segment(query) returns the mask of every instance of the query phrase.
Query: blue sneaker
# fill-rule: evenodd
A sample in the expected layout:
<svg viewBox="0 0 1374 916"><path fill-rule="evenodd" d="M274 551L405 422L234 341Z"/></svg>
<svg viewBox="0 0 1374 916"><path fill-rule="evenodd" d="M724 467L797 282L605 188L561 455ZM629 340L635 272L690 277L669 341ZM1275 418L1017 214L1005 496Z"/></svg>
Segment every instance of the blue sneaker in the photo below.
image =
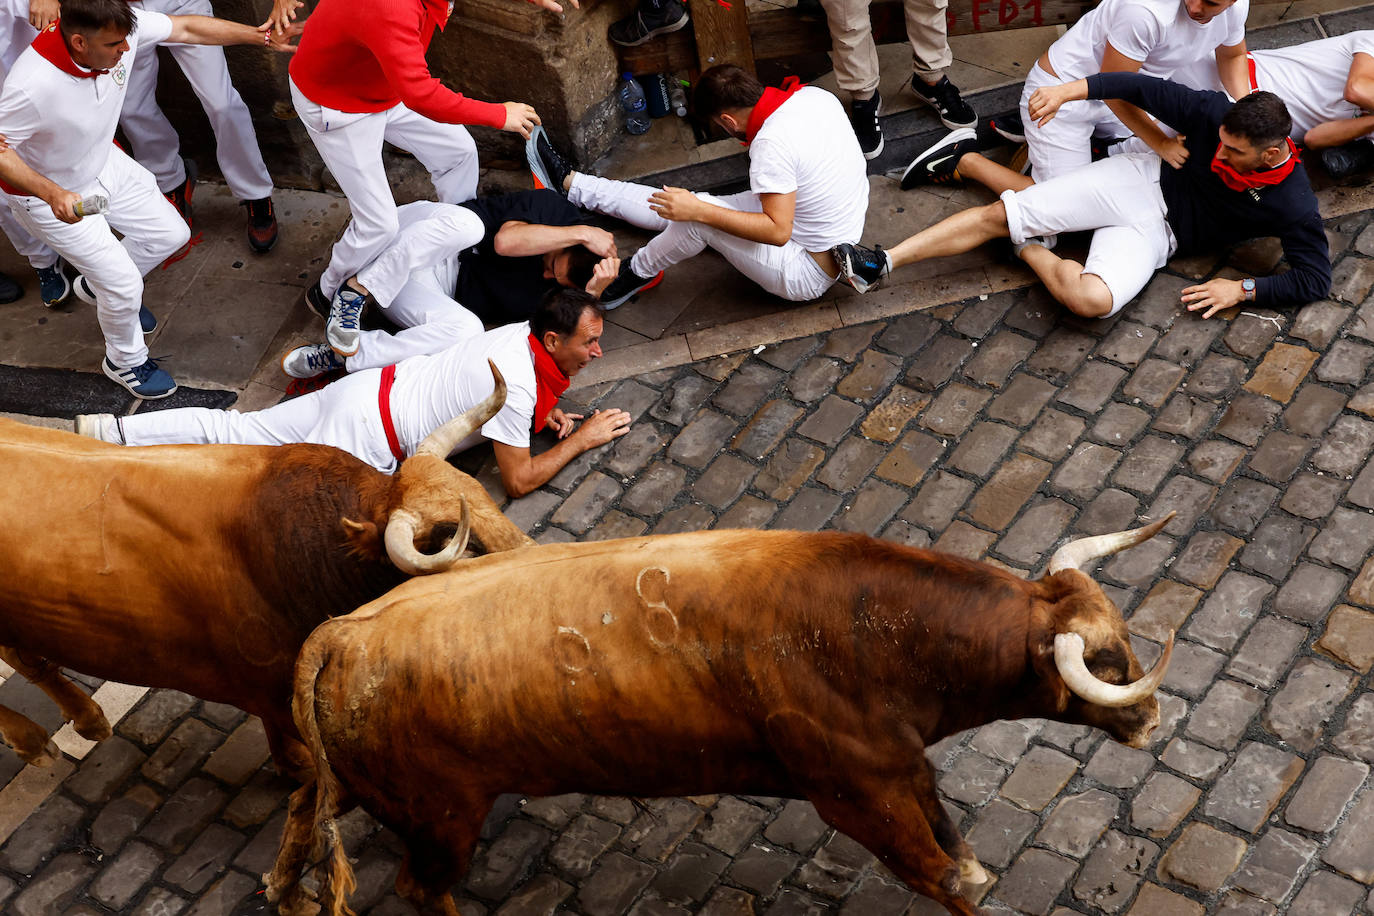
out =
<svg viewBox="0 0 1374 916"><path fill-rule="evenodd" d="M59 259L53 265L36 270L39 280L41 298L45 306L52 308L58 306L68 298L72 291L72 286L63 270L63 261Z"/></svg>
<svg viewBox="0 0 1374 916"><path fill-rule="evenodd" d="M146 334L152 333L158 327L158 321L154 314L144 305L140 304L140 308L139 319L142 332Z"/></svg>
<svg viewBox="0 0 1374 916"><path fill-rule="evenodd" d="M176 383L168 373L158 367L156 361L150 358L140 366L125 368L115 367L107 356L102 362L102 368L107 377L124 387L137 398L147 400L164 398L174 393L177 389Z"/></svg>
<svg viewBox="0 0 1374 916"><path fill-rule="evenodd" d="M355 355L359 349L360 326L360 318L368 296L353 289L345 284L334 294L326 326L326 338L329 344L338 355L346 357Z"/></svg>
<svg viewBox="0 0 1374 916"><path fill-rule="evenodd" d="M332 371L346 369L344 359L338 356L329 344L314 344L296 348L286 353L280 361L285 374L296 379L307 379L316 377Z"/></svg>

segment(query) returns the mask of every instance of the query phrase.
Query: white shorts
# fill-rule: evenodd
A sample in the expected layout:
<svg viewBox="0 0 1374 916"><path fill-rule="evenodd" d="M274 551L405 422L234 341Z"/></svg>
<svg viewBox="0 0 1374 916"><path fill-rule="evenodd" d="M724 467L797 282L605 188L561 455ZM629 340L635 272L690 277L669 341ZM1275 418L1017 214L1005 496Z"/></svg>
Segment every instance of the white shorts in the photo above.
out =
<svg viewBox="0 0 1374 916"><path fill-rule="evenodd" d="M1088 165L1069 174L1035 184L1019 192L1009 191L1002 193L1011 241L1020 244L1028 237L1089 230L1094 232L1083 273L1101 277L1112 294L1112 315L1133 299L1178 247L1166 217L1168 211L1159 186L1161 159L1151 152L1111 157Z"/></svg>
<svg viewBox="0 0 1374 916"><path fill-rule="evenodd" d="M1091 143L1093 136L1126 137L1131 133L1115 116L1105 102L1098 100L1082 100L1065 103L1049 123L1041 127L1028 115L1028 101L1035 90L1044 86L1056 86L1065 81L1046 72L1036 63L1028 73L1020 103L1020 112L1024 126L1032 177L1038 182L1054 178L1091 163Z"/></svg>

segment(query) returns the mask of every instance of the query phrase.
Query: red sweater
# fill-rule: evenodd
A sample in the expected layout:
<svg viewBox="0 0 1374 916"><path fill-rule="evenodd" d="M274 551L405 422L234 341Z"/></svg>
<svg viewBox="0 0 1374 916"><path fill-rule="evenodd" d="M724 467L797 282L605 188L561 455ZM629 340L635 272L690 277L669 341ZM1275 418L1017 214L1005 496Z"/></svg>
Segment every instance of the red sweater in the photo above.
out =
<svg viewBox="0 0 1374 916"><path fill-rule="evenodd" d="M467 98L445 87L439 79L431 75L424 57L436 29L442 29L448 20L447 0L321 0L308 19L290 66L292 81L307 98L322 106L346 112L384 111L400 103L434 121L502 127L506 116L504 105Z"/></svg>

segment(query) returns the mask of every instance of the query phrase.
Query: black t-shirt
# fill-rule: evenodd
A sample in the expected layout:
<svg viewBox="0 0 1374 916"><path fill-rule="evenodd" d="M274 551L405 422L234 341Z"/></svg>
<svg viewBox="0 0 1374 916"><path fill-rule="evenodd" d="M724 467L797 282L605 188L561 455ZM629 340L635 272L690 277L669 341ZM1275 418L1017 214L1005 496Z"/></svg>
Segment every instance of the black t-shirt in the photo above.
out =
<svg viewBox="0 0 1374 916"><path fill-rule="evenodd" d="M544 294L557 285L553 279L544 279L543 255L514 257L498 255L494 249L494 238L504 223L516 221L539 225L562 226L577 225L586 222L582 212L558 193L548 188L475 199L462 204L481 219L485 227L484 236L478 244L462 252L454 297L459 303L473 312L486 324L504 324L528 320Z"/></svg>

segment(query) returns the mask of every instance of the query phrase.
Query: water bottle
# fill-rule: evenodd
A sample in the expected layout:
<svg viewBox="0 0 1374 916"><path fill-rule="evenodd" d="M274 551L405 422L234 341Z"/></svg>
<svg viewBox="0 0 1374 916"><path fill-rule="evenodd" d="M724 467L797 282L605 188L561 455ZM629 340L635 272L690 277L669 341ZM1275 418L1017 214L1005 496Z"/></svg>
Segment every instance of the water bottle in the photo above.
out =
<svg viewBox="0 0 1374 916"><path fill-rule="evenodd" d="M647 103L643 90L631 73L625 72L617 91L618 97L625 116L625 124L627 132L638 135L647 132L650 127L650 119L647 113Z"/></svg>
<svg viewBox="0 0 1374 916"><path fill-rule="evenodd" d="M94 194L82 198L73 208L76 215L82 218L108 212L109 206L107 196Z"/></svg>
<svg viewBox="0 0 1374 916"><path fill-rule="evenodd" d="M687 101L685 89L689 84L684 80L672 79L670 83L670 102L673 112L679 117L685 118L688 112Z"/></svg>

